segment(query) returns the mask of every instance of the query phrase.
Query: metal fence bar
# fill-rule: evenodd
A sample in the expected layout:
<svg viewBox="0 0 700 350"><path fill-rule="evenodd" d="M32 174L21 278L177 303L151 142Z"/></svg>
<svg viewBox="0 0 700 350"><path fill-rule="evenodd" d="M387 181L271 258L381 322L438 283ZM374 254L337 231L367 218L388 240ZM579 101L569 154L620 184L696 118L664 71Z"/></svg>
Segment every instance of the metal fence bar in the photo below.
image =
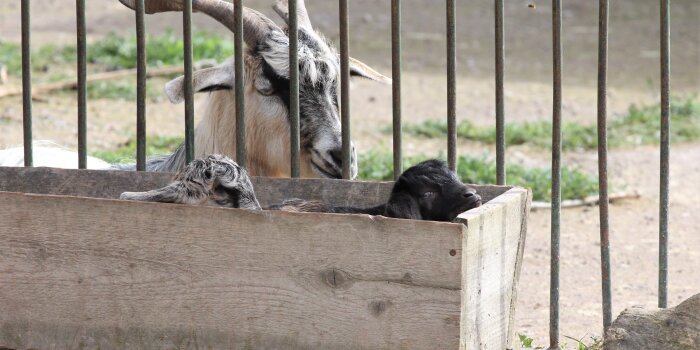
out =
<svg viewBox="0 0 700 350"><path fill-rule="evenodd" d="M146 153L146 113L145 109L146 87L146 58L145 35L145 11L144 0L136 0L136 23L137 45L137 152L136 156L137 160L136 169L139 171L145 171Z"/></svg>
<svg viewBox="0 0 700 350"><path fill-rule="evenodd" d="M669 180L670 140L670 0L660 0L661 8L660 12L661 30L660 41L661 61L660 69L661 81L661 113L660 162L660 196L659 219L659 254L658 307L663 308L667 308L668 260L668 234L669 212Z"/></svg>
<svg viewBox="0 0 700 350"><path fill-rule="evenodd" d="M599 199L600 238L601 250L602 309L604 330L608 329L612 321L611 276L608 207L609 202L608 195L608 176L607 157L608 153L607 140L607 76L608 54L608 16L609 0L599 0L599 34L598 43L599 47L598 58L598 99L597 114L598 140Z"/></svg>
<svg viewBox="0 0 700 350"><path fill-rule="evenodd" d="M23 106L23 137L24 159L24 166L33 166L32 135L32 98L31 67L31 45L30 18L31 0L22 0L21 5L21 19L22 41L21 45L22 57L22 84Z"/></svg>
<svg viewBox="0 0 700 350"><path fill-rule="evenodd" d="M391 20L392 54L392 101L393 123L393 160L394 178L397 179L402 172L402 144L401 135L402 131L401 118L401 0L391 0Z"/></svg>
<svg viewBox="0 0 700 350"><path fill-rule="evenodd" d="M342 160L342 177L349 180L351 176L351 158L352 154L351 143L350 114L350 98L349 83L350 79L349 66L349 12L347 0L339 0L340 41L341 75L341 106Z"/></svg>
<svg viewBox="0 0 700 350"><path fill-rule="evenodd" d="M192 78L193 74L192 33L192 0L184 0L183 19L184 67L185 91L185 153L186 165L194 159L194 116L193 85Z"/></svg>
<svg viewBox="0 0 700 350"><path fill-rule="evenodd" d="M241 167L246 167L246 151L245 114L244 81L245 77L243 51L244 53L243 28L243 5L242 0L234 0L234 43L235 65L235 102L236 124L236 161Z"/></svg>
<svg viewBox="0 0 700 350"><path fill-rule="evenodd" d="M78 165L79 169L85 169L87 166L87 141L86 137L87 121L87 88L86 84L87 74L86 67L87 63L86 56L86 29L85 6L85 0L76 0L77 53L77 78L78 116Z"/></svg>
<svg viewBox="0 0 700 350"><path fill-rule="evenodd" d="M562 142L561 119L562 81L561 28L562 30L561 0L552 0L553 57L553 119L552 142L552 163L551 222L551 252L550 301L550 349L559 349L559 265L560 231L561 193L560 183L561 179L561 154Z"/></svg>
<svg viewBox="0 0 700 350"><path fill-rule="evenodd" d="M495 86L496 108L496 156L497 170L496 183L499 185L506 185L505 153L505 138L504 85L504 70L505 66L504 49L504 0L495 0Z"/></svg>
<svg viewBox="0 0 700 350"><path fill-rule="evenodd" d="M456 27L455 10L455 0L446 0L446 20L447 26L446 30L447 36L447 51L446 55L447 59L447 127L448 133L447 137L448 159L448 166L452 171L456 171L457 156L456 155L456 144L457 140L456 133L456 36L455 31Z"/></svg>
<svg viewBox="0 0 700 350"><path fill-rule="evenodd" d="M297 0L288 0L289 24L290 60L290 109L291 137L290 141L291 151L291 177L300 177L300 149L299 100L299 75L298 52L298 27Z"/></svg>

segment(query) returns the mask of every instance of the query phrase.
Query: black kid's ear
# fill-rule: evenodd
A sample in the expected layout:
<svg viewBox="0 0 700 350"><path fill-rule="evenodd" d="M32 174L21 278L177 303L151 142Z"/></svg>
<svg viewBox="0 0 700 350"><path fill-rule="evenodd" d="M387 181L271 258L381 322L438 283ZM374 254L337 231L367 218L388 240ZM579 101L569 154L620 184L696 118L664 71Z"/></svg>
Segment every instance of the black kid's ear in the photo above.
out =
<svg viewBox="0 0 700 350"><path fill-rule="evenodd" d="M422 218L419 205L417 201L410 193L400 191L392 194L387 204L384 215L388 217L397 218L421 220Z"/></svg>

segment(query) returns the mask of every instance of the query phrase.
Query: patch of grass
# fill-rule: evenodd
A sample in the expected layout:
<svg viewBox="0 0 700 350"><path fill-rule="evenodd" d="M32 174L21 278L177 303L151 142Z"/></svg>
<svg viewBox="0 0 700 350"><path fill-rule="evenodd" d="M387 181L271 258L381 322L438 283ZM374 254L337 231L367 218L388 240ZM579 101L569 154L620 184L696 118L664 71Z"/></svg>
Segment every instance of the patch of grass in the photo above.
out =
<svg viewBox="0 0 700 350"><path fill-rule="evenodd" d="M565 337L574 341L574 348L570 348L566 343L559 345L560 349L591 350L603 350L603 342L600 338L593 336L590 337L590 343L584 342L585 337L578 339L569 336L565 336ZM534 340L526 335L522 334L518 334L519 339L521 348L526 349L546 349L546 347L534 345Z"/></svg>
<svg viewBox="0 0 700 350"><path fill-rule="evenodd" d="M127 141L114 150L104 150L91 152L91 155L112 164L131 163L135 163L136 153L136 141L135 137L130 137ZM185 140L181 137L164 136L152 135L147 136L146 151L147 156L160 155L164 155L172 153Z"/></svg>
<svg viewBox="0 0 700 350"><path fill-rule="evenodd" d="M608 124L608 146L613 147L621 147L648 144L655 144L659 142L660 113L660 105L648 106L630 106L625 113L610 120ZM687 142L700 140L700 100L695 96L681 98L673 98L671 102L671 142ZM511 145L529 144L537 147L551 148L552 128L552 123L548 121L520 122L506 124L506 144ZM584 125L565 121L562 126L562 145L564 150L591 150L597 148L597 127L593 125ZM468 121L464 120L457 124L457 136L464 139L491 144L496 142L496 132L495 127L478 127ZM405 124L403 128L406 134L423 137L434 138L444 138L447 134L447 125L445 121L428 120L419 124Z"/></svg>
<svg viewBox="0 0 700 350"><path fill-rule="evenodd" d="M106 37L88 46L88 63L104 65L112 69L121 69L136 68L137 49L135 36L124 38L111 33ZM176 36L172 30L168 30L160 36L148 36L146 40L147 52L147 62L149 66L157 66L181 64L184 60L183 52L184 44L182 39ZM220 61L231 56L233 52L233 40L201 31L194 31L192 35L193 57L195 61L206 59L213 59Z"/></svg>
<svg viewBox="0 0 700 350"><path fill-rule="evenodd" d="M551 170L547 168L527 168L517 164L507 164L506 180L507 184L532 188L533 200L540 201L549 201L551 197ZM373 151L358 155L359 178L365 180L380 180L387 181L393 179L393 161L392 154L387 151ZM466 183L483 184L494 183L496 176L496 165L494 161L485 157L476 157L460 156L458 160L457 172L461 179ZM597 193L597 179L595 175L589 174L577 169L563 167L561 176L562 199L579 199ZM403 163L404 169L432 157L424 156L404 157ZM441 155L436 158L445 158Z"/></svg>
<svg viewBox="0 0 700 350"><path fill-rule="evenodd" d="M112 70L136 68L136 36L125 38L115 34L111 34L87 45L87 57L89 64L101 66L102 70ZM184 60L183 51L184 44L182 39L178 38L172 30L168 30L161 35L148 36L146 40L147 52L147 64L152 67L157 66L181 64ZM31 58L33 72L41 73L49 71L54 67L68 64L75 65L77 50L75 45L60 46L49 44L33 49ZM201 31L193 31L193 52L194 60L212 59L220 61L233 55L233 40L231 39ZM17 76L21 75L21 49L19 44L0 42L0 62L6 66L9 74Z"/></svg>
<svg viewBox="0 0 700 350"><path fill-rule="evenodd" d="M121 100L130 101L135 101L137 93L136 80L131 78L129 79L123 79L107 81L101 81L91 82L87 84L87 95L90 100L99 99ZM162 84L154 84L148 83L146 90L146 97L152 101L157 101L164 98Z"/></svg>
<svg viewBox="0 0 700 350"><path fill-rule="evenodd" d="M15 44L3 42L0 41L0 63L6 66L8 74L15 75L19 75L21 72L21 51L20 46Z"/></svg>

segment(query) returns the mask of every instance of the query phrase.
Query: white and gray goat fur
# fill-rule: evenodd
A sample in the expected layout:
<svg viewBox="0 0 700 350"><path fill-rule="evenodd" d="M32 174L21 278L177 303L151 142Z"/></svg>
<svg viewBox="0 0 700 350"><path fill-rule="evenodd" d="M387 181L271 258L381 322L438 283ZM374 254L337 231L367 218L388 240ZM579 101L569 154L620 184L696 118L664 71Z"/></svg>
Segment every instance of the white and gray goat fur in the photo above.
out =
<svg viewBox="0 0 700 350"><path fill-rule="evenodd" d="M288 28L283 29L261 13L245 7L243 14L244 39L247 47L244 53L245 66L246 166L252 176L290 177L289 60L289 45ZM332 44L313 29L303 0L299 0L297 5L299 62L299 87L301 176L339 178L342 172L341 150L342 146L338 96L340 73L339 56ZM236 155L234 72L234 61L231 59L217 66L196 71L193 75L193 88L195 92L209 92L202 117L195 131L195 157L200 158L210 154ZM234 28L233 4L223 0L193 0L193 9L214 18L233 32ZM172 155L152 158L147 161L146 170L175 172L185 167L185 150L182 144ZM358 60L350 58L350 72L352 76L358 76L384 83L391 83L389 79ZM145 0L146 12L150 14L171 11L183 11L183 0ZM184 101L184 77L180 77L166 84L166 93L173 104ZM289 18L287 0L278 0L273 8L287 23ZM353 145L351 171L353 178L357 173L356 152ZM134 10L136 0L119 0L128 7ZM114 165L116 169L131 170L135 165ZM0 166L4 162L0 153Z"/></svg>

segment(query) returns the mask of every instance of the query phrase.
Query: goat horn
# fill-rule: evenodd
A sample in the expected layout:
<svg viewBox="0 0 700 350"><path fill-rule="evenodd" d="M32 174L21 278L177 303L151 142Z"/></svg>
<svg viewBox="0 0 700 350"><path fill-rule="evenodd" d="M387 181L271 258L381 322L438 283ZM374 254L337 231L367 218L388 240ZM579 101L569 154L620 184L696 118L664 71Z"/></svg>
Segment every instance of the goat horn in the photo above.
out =
<svg viewBox="0 0 700 350"><path fill-rule="evenodd" d="M245 7L243 9L243 18L244 40L248 47L256 47L258 42L268 33L275 30L281 31L281 29L271 20L259 12ZM193 0L193 10L205 13L225 26L234 33L234 27L233 4L220 0ZM149 14L174 11L183 11L184 7L183 0L145 0L145 12ZM118 0L124 5L133 10L136 10L136 0Z"/></svg>
<svg viewBox="0 0 700 350"><path fill-rule="evenodd" d="M311 23L305 4L305 0L297 0L297 13L298 25L300 28L304 28L312 32L312 27ZM289 10L288 0L277 0L273 8L278 15L289 25Z"/></svg>

